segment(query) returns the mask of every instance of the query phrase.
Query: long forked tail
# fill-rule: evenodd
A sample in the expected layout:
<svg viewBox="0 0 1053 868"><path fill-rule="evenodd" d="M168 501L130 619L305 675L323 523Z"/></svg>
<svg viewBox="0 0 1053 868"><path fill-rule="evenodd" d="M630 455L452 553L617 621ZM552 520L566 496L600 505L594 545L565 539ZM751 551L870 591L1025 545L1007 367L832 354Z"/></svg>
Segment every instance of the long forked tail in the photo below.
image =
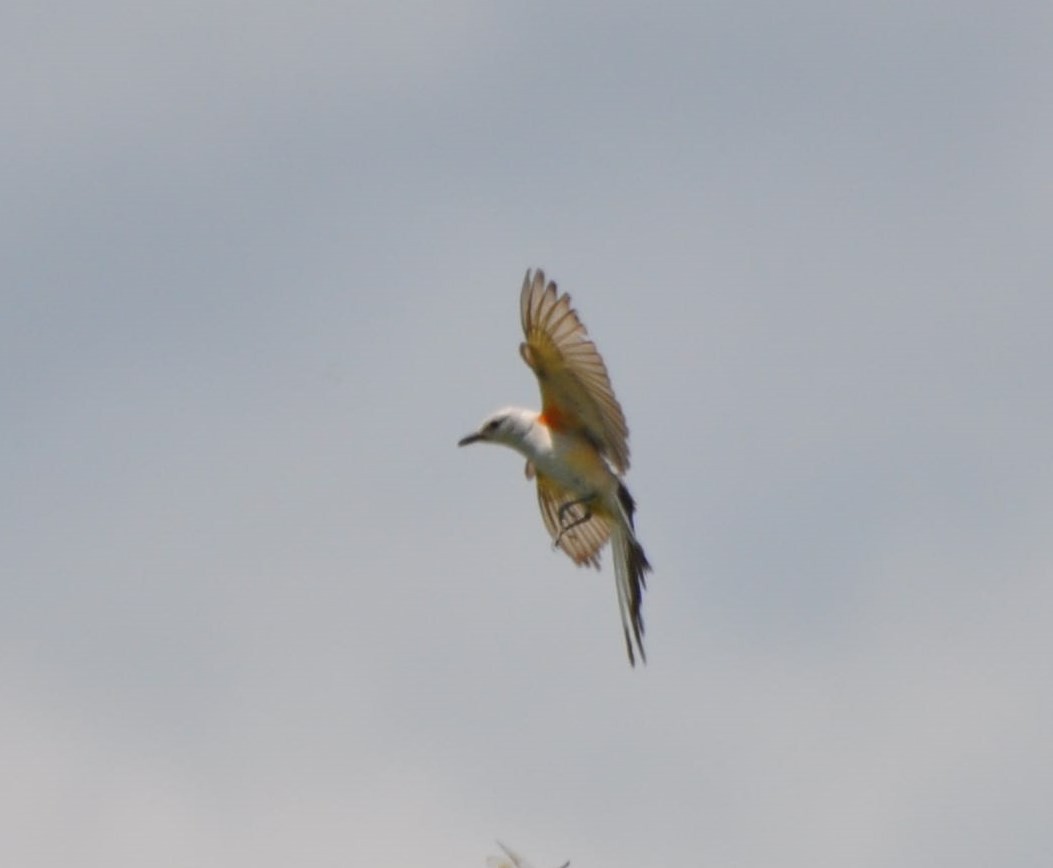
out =
<svg viewBox="0 0 1053 868"><path fill-rule="evenodd" d="M623 484L619 489L619 499L621 507L621 520L615 522L612 531L612 544L616 583L621 618L630 665L635 666L634 644L642 662L646 663L646 657L642 642L644 627L641 610L643 593L646 586L645 575L651 568L642 547L636 539L633 526L634 501Z"/></svg>

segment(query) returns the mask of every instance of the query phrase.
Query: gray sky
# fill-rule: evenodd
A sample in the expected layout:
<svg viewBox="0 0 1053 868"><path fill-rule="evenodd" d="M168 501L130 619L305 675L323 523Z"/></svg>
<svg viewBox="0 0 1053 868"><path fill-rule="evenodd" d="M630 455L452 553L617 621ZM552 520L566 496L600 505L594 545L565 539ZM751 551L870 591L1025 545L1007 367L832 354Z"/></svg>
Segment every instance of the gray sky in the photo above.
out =
<svg viewBox="0 0 1053 868"><path fill-rule="evenodd" d="M1053 851L1052 602L1053 106L1053 14L1048 3L905 3L495 4L8 3L0 30L2 228L0 588L0 863L21 866L481 866L498 837L543 868L683 866L1048 866ZM535 381L516 353L521 273L537 264L570 292L606 360L631 427L639 532L655 568L645 606L650 666L632 672L625 661L611 572L581 571L550 548L519 458L505 450L454 445L495 407L537 402Z"/></svg>

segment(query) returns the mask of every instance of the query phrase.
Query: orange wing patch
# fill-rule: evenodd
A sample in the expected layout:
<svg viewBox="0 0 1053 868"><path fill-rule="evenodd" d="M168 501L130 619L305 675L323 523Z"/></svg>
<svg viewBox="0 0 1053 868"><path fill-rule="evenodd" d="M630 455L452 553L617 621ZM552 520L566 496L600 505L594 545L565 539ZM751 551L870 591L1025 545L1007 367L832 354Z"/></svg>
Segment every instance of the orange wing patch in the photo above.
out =
<svg viewBox="0 0 1053 868"><path fill-rule="evenodd" d="M548 407L544 407L538 419L538 421L552 429L560 431L569 430L575 427L569 417L557 406L550 403Z"/></svg>

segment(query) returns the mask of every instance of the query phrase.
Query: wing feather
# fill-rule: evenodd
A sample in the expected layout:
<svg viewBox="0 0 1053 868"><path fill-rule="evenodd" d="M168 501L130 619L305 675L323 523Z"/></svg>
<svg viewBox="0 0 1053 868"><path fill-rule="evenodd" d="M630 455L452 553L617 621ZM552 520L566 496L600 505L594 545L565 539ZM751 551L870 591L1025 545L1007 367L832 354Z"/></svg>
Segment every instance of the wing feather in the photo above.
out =
<svg viewBox="0 0 1053 868"><path fill-rule="evenodd" d="M566 294L559 295L555 282L546 282L543 270L526 272L520 300L522 326L526 340L521 346L521 354L538 378L542 399L542 414L550 424L561 429L579 431L590 439L620 474L629 468L628 430L622 409L614 394L605 364Z"/></svg>
<svg viewBox="0 0 1053 868"><path fill-rule="evenodd" d="M563 535L558 546L579 566L588 565L598 569L600 565L600 551L610 537L611 527L607 518L595 514ZM554 542L560 531L559 509L565 503L575 499L575 495L549 478L539 473L537 477L537 491L540 510L546 528ZM565 522L569 523L583 516L583 506L577 505L565 512Z"/></svg>

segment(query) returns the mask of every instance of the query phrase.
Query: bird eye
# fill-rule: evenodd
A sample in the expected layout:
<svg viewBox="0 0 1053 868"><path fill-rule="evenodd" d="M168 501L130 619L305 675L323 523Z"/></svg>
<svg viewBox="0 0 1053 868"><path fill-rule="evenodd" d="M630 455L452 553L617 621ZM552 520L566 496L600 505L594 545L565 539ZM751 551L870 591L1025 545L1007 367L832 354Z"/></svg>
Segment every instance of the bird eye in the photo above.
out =
<svg viewBox="0 0 1053 868"><path fill-rule="evenodd" d="M496 430L501 420L493 419L485 426L485 430L489 432Z"/></svg>

